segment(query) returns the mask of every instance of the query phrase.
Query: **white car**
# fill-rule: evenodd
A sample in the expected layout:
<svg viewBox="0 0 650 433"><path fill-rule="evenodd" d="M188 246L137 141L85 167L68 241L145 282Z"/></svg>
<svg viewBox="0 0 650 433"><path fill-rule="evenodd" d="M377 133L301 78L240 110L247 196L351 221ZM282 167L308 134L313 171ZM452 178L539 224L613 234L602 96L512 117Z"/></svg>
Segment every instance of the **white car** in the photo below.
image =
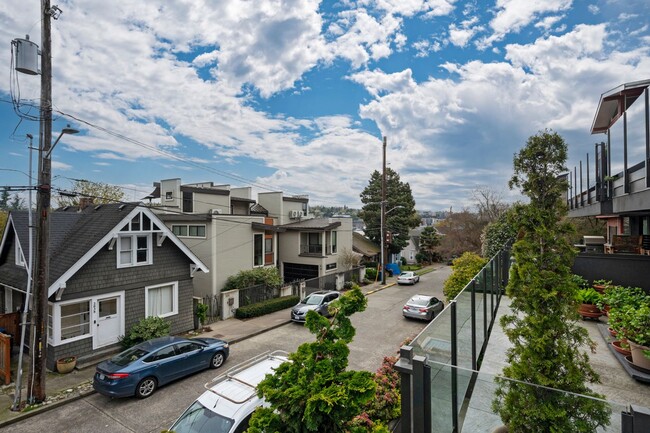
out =
<svg viewBox="0 0 650 433"><path fill-rule="evenodd" d="M266 374L271 374L281 364L288 361L287 352L277 351L270 354L266 354L252 359L231 369L224 374L205 384L206 391L191 405L182 414L168 430L177 433L241 433L246 431L252 414L256 408L265 405L265 401L257 396L256 387L264 379Z"/></svg>
<svg viewBox="0 0 650 433"><path fill-rule="evenodd" d="M401 285L404 284L409 284L413 285L418 282L419 282L419 276L414 273L416 272L409 271L405 271L400 274L397 278L397 284Z"/></svg>

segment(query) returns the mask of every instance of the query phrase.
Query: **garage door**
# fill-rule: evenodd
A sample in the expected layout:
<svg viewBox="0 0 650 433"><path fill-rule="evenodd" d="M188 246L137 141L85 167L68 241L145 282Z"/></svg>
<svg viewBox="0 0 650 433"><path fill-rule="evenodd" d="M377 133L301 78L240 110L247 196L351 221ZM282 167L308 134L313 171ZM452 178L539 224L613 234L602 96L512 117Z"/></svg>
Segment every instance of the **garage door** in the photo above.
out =
<svg viewBox="0 0 650 433"><path fill-rule="evenodd" d="M283 263L284 277L284 282L291 282L297 280L303 279L308 280L308 279L317 278L319 275L318 265L311 265L292 263Z"/></svg>

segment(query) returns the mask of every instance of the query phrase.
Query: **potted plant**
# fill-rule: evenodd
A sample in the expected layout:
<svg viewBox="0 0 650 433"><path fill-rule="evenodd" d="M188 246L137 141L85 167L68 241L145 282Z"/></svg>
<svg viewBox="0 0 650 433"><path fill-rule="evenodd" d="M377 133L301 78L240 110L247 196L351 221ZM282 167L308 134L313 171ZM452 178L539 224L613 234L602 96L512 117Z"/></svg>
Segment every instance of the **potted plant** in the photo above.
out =
<svg viewBox="0 0 650 433"><path fill-rule="evenodd" d="M613 284L611 280L599 279L598 280L594 280L592 284L593 288L600 293L604 293L606 289L613 286Z"/></svg>
<svg viewBox="0 0 650 433"><path fill-rule="evenodd" d="M578 289L576 298L579 304L578 312L584 318L598 318L602 315L602 311L598 306L602 301L603 298L601 294L596 291L593 287Z"/></svg>
<svg viewBox="0 0 650 433"><path fill-rule="evenodd" d="M75 368L77 360L77 356L66 356L61 358L56 361L56 368L59 373L64 374L71 372Z"/></svg>
<svg viewBox="0 0 650 433"><path fill-rule="evenodd" d="M650 370L650 297L646 297L646 302L638 308L631 306L625 309L623 318L624 334L629 342L632 361L633 364L643 369Z"/></svg>

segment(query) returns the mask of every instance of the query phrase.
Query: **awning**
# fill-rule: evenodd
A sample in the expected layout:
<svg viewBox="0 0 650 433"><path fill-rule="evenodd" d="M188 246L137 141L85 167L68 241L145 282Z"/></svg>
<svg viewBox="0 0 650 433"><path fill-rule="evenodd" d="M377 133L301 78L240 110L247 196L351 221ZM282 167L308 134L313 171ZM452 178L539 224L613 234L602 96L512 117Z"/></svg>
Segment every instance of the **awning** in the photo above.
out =
<svg viewBox="0 0 650 433"><path fill-rule="evenodd" d="M591 129L591 134L604 133L611 128L614 124L645 90L650 84L650 80L639 81L623 84L609 91L602 94Z"/></svg>

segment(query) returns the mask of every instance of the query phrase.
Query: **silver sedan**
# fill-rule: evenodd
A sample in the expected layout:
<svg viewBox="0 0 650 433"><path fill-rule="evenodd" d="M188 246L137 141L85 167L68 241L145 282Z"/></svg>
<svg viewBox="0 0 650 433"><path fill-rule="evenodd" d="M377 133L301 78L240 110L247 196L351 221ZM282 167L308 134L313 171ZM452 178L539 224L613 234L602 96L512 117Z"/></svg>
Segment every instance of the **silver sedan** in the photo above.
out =
<svg viewBox="0 0 650 433"><path fill-rule="evenodd" d="M403 316L409 318L423 319L429 321L431 320L444 309L444 303L434 296L424 295L420 295L418 294L409 299L403 308Z"/></svg>
<svg viewBox="0 0 650 433"><path fill-rule="evenodd" d="M414 273L416 272L409 271L405 271L400 274L397 278L397 282L399 285L404 284L410 284L414 285L415 283L419 282L419 276Z"/></svg>

